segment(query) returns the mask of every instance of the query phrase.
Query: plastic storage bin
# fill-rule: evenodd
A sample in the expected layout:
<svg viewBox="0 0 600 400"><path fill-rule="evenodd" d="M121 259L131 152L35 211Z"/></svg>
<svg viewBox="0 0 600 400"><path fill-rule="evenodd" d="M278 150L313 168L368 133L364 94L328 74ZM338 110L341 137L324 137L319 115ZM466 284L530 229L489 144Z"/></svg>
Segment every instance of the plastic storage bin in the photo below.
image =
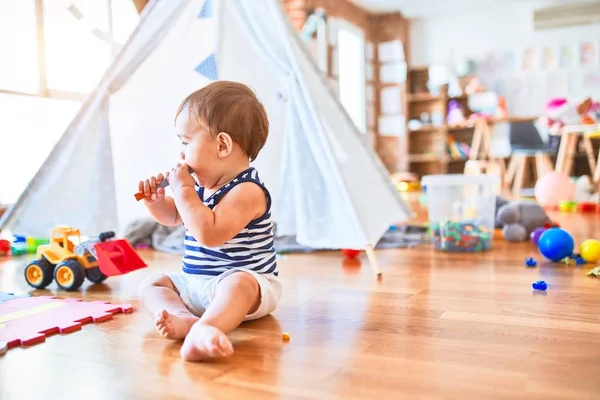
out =
<svg viewBox="0 0 600 400"><path fill-rule="evenodd" d="M495 223L495 210L496 198L500 177L496 175L486 175L470 176L459 174L447 174L445 175L430 175L422 177L422 184L426 188L431 235L434 246L436 250L452 252L478 252L491 249Z"/></svg>

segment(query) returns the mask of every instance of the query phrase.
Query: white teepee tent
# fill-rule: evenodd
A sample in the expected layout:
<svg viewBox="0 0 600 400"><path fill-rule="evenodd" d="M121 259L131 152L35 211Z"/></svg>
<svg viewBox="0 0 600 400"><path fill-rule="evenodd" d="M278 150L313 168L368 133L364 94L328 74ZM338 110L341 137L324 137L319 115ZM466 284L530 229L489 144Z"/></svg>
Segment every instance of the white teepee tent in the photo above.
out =
<svg viewBox="0 0 600 400"><path fill-rule="evenodd" d="M254 88L266 107L271 123L271 131L267 144L254 164L274 196L274 213L278 235L295 235L298 243L315 248L367 248L378 241L392 223L405 220L412 212L398 196L380 162L328 88L284 14L278 0L154 0L147 5L137 29L18 200L0 222L0 227L18 233L46 237L55 224L69 224L90 235L105 230L122 231L132 220L147 216L144 206L133 198L139 180L170 168L178 159L180 145L173 132L174 113L180 101L189 93L217 79L241 81Z"/></svg>

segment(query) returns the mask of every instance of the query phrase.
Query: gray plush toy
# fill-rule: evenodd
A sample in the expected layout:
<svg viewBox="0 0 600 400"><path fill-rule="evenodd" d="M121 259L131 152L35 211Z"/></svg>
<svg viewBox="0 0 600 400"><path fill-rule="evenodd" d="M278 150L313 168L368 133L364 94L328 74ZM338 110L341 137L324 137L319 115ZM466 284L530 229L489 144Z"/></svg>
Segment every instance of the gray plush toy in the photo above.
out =
<svg viewBox="0 0 600 400"><path fill-rule="evenodd" d="M544 227L546 223L552 223L542 207L535 202L527 201L514 201L510 202L498 197L496 203L496 227L503 229L503 237L510 242L521 242L527 240L534 229L540 227Z"/></svg>

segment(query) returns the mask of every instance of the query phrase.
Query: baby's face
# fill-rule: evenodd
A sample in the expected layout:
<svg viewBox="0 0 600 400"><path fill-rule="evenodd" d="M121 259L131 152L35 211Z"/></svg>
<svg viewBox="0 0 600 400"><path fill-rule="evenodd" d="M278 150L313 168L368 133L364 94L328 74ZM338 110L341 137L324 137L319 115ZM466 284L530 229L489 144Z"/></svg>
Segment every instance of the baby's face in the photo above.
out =
<svg viewBox="0 0 600 400"><path fill-rule="evenodd" d="M187 107L178 115L175 125L175 132L181 142L181 151L180 156L183 161L185 161L197 176L202 176L209 172L209 168L218 160L217 156L218 146L214 137L207 131L198 127L189 118L189 112Z"/></svg>

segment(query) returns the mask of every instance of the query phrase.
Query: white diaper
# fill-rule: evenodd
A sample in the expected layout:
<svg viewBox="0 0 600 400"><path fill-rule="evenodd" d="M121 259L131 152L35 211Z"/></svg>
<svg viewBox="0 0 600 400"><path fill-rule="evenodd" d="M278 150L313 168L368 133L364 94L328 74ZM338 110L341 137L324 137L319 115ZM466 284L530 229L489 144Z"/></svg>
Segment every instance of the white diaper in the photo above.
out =
<svg viewBox="0 0 600 400"><path fill-rule="evenodd" d="M268 315L275 310L281 296L282 287L279 279L271 274L267 275L261 274L242 268L233 268L218 276L213 276L190 274L184 272L174 273L166 273L180 294L180 297L190 312L199 317L203 314L212 300L214 299L216 286L222 279L231 274L241 271L252 275L257 281L260 287L261 299L260 305L255 312L246 316L245 321L257 319Z"/></svg>

